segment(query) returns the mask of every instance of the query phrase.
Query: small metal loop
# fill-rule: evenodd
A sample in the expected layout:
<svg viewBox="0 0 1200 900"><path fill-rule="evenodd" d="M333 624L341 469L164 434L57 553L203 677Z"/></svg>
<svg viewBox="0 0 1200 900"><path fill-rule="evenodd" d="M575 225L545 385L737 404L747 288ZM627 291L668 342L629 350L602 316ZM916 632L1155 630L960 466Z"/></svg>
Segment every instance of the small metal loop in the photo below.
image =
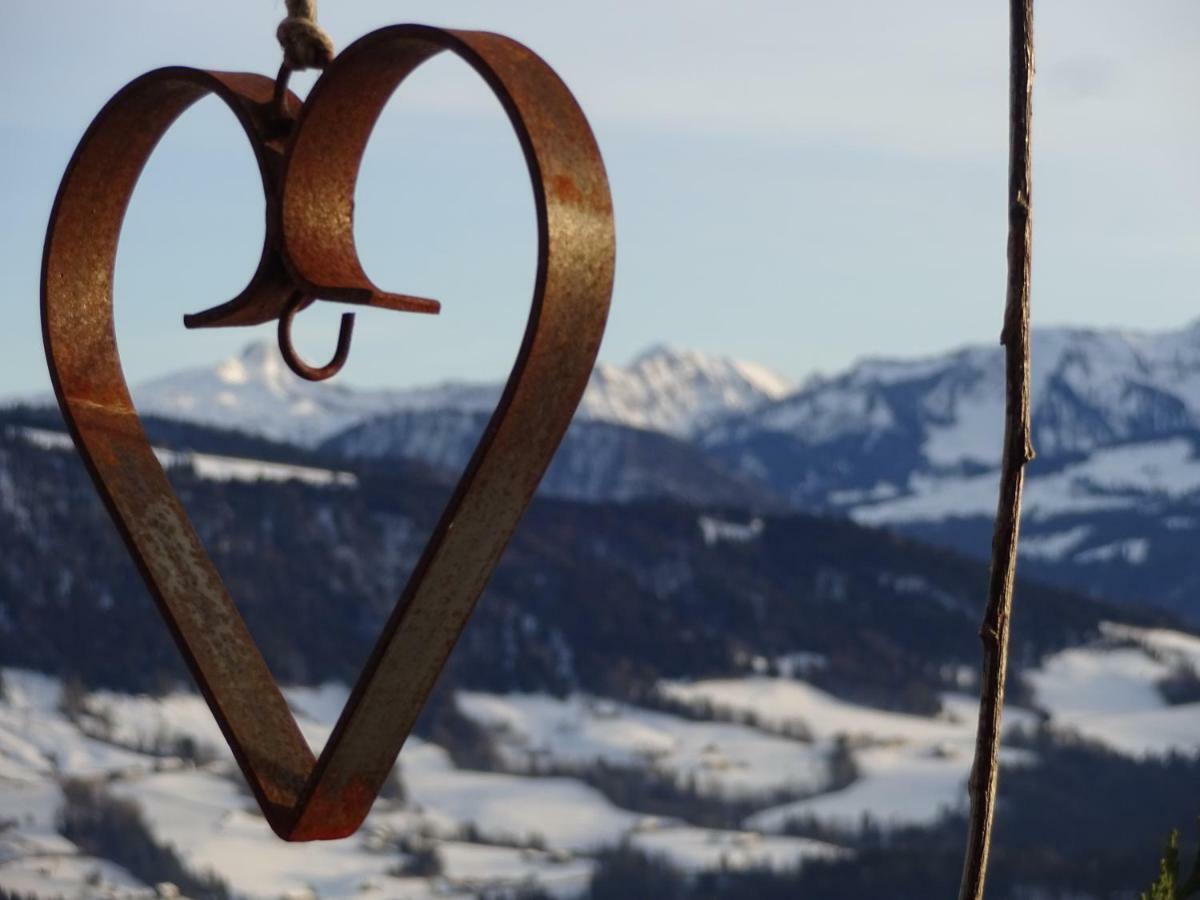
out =
<svg viewBox="0 0 1200 900"><path fill-rule="evenodd" d="M316 382L329 379L341 371L347 361L350 350L355 318L354 313L344 313L341 318L337 343L333 358L324 367L311 367L300 358L292 342L291 328L295 316L308 298L302 292L296 292L289 298L279 319L278 332L278 342L284 361L295 374L307 380Z"/></svg>
<svg viewBox="0 0 1200 900"><path fill-rule="evenodd" d="M274 83L274 87L271 105L271 113L278 122L282 122L288 119L287 103L288 87L291 75L293 70L285 60L281 65Z"/></svg>

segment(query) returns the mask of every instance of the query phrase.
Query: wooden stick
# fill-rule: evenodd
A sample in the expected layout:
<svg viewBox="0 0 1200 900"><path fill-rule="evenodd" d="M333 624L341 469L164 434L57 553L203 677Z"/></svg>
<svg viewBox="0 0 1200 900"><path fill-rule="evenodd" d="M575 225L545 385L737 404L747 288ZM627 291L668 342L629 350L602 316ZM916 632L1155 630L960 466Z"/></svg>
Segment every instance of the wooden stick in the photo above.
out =
<svg viewBox="0 0 1200 900"><path fill-rule="evenodd" d="M1034 458L1031 431L1030 390L1030 334L1031 184L1030 137L1034 65L1033 50L1033 0L1010 0L1011 30L1010 87L1010 160L1008 198L1007 296L1001 340L1006 352L1006 417L998 508L994 531L987 606L980 633L983 649L981 696L974 762L969 782L970 808L967 845L959 900L979 900L983 898L998 783L1001 721L1007 671L1007 657L1025 465Z"/></svg>

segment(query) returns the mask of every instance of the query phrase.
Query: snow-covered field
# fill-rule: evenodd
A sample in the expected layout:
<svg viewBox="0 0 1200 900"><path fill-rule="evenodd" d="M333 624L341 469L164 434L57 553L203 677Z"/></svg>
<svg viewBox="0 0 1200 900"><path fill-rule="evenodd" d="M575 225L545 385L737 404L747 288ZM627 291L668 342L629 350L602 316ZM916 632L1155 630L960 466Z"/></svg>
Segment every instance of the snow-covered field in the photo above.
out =
<svg viewBox="0 0 1200 900"><path fill-rule="evenodd" d="M847 703L801 680L768 677L663 683L662 695L696 710L694 719L593 697L461 693L458 709L488 731L505 772L460 770L442 747L414 738L402 753L399 770L404 795L381 800L359 835L343 841L291 846L276 839L259 816L202 701L190 694L153 698L99 692L73 699L74 716L65 714L63 688L54 678L6 669L0 711L0 888L41 897L154 897L156 889L114 863L92 858L57 832L63 782L79 778L103 782L110 795L137 803L156 842L171 846L191 872L215 874L239 895L251 898L461 897L534 883L559 897L577 896L588 884L597 850L626 842L689 871L767 866L784 869L849 853L842 847L780 833L789 819L807 819L839 829L933 822L946 809L961 808L974 731L974 701L950 694L937 718L886 712ZM1038 710L1007 710L1008 729L1032 727L1043 715L1054 729L1083 736L1136 758L1200 748L1200 713L1195 704L1168 706L1158 690L1160 680L1200 663L1200 639L1174 632L1109 625L1102 642L1057 653L1030 677ZM753 810L738 829L717 830L621 808L586 782L589 770L598 765L649 772L710 801L748 803ZM289 699L313 747L323 744L347 695L344 686L290 689ZM434 849L438 874L404 868L419 847ZM835 754L852 759L851 776L835 782ZM1030 752L1012 749L1005 752L1010 764L1038 765ZM190 761L172 755L186 745Z"/></svg>
<svg viewBox="0 0 1200 900"><path fill-rule="evenodd" d="M353 487L357 485L357 477L352 473L329 469L186 451L178 451L154 447L155 456L165 468L189 468L196 477L212 481L273 482L296 481L320 487L330 486ZM10 432L43 449L60 450L74 450L74 445L70 436L64 432L29 427L11 428Z"/></svg>
<svg viewBox="0 0 1200 900"><path fill-rule="evenodd" d="M641 832L632 836L632 845L652 855L660 856L682 870L693 871L724 869L770 868L784 870L798 867L808 860L837 858L848 855L848 851L825 842L797 837L761 835L755 832L720 832L696 827L677 827Z"/></svg>
<svg viewBox="0 0 1200 900"><path fill-rule="evenodd" d="M666 695L694 707L751 717L763 727L787 731L806 730L829 754L840 737L852 750L859 777L848 787L770 807L753 815L746 823L752 828L778 832L789 820L813 818L841 828L855 829L868 820L881 825L926 824L936 820L944 811L958 809L966 798L963 788L973 746L975 723L972 700L956 695L946 696L942 716L931 718L878 710L847 703L802 681L779 678L753 678L664 684ZM1008 727L1031 724L1031 715L1026 711L1009 709ZM1008 763L1025 759L1019 751L1005 751Z"/></svg>
<svg viewBox="0 0 1200 900"><path fill-rule="evenodd" d="M158 698L97 692L84 698L85 714L68 717L63 711L63 691L57 680L27 672L6 669L0 717L0 887L45 897L154 897L154 888L113 864L90 858L56 832L62 782L75 777L103 781L110 795L137 803L157 842L171 846L193 873L213 873L243 897L468 897L483 889L536 883L556 895L573 896L585 889L594 864L590 854L628 840L688 868L761 865L788 867L843 851L818 842L698 828L620 808L578 778L457 769L442 748L413 737L399 763L406 800L381 800L359 835L342 842L291 845L278 841L255 810L202 699L182 694ZM699 723L630 708L630 719L650 722L662 741L684 736L685 750L672 754L680 765L700 767L716 752L702 743L729 734L744 771L729 782L739 790L773 782L761 763L785 762L805 780L821 769L820 758L783 759L789 742L739 727ZM288 696L308 740L319 749L348 695L342 686L291 689ZM554 726L553 700L471 694L469 704L476 709L525 708L540 730ZM415 841L435 846L441 873L431 878L401 875L405 847ZM640 744L611 732L606 735L614 759L640 760ZM603 709L603 702L582 698L566 701L566 708ZM185 741L200 765L169 755ZM782 745L764 759L754 756L755 748Z"/></svg>
<svg viewBox="0 0 1200 900"><path fill-rule="evenodd" d="M459 710L492 731L496 746L507 766L516 771L559 770L584 770L600 762L616 767L648 769L669 775L676 784L703 794L736 799L751 799L779 793L817 794L829 780L828 747L781 738L748 726L706 721L693 721L614 702L578 695L563 700L542 695L498 695L464 692L458 698Z"/></svg>
<svg viewBox="0 0 1200 900"><path fill-rule="evenodd" d="M1173 753L1191 755L1200 750L1200 703L1167 704L1155 685L1180 670L1195 672L1200 664L1200 639L1173 631L1108 625L1105 634L1118 645L1107 649L1085 648L1067 650L1053 657L1030 679L1041 704L1057 727L1099 742L1132 757L1164 756Z"/></svg>

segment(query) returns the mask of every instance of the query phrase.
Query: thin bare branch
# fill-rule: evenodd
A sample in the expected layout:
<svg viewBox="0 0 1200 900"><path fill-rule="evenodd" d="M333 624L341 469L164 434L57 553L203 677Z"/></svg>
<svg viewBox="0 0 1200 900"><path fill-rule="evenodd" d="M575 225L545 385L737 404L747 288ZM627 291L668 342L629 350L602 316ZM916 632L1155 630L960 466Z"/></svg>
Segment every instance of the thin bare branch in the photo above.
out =
<svg viewBox="0 0 1200 900"><path fill-rule="evenodd" d="M1010 163L1008 197L1008 261L1006 305L1001 340L1006 352L1006 418L998 508L994 531L987 606L980 634L983 647L981 698L974 761L969 782L970 808L967 845L959 900L983 900L997 790L1001 721L1005 690L1010 621L1019 535L1020 512L1026 464L1033 459L1030 400L1030 334L1031 182L1030 137L1034 67L1033 40L1033 0L1010 0L1011 30L1010 88Z"/></svg>

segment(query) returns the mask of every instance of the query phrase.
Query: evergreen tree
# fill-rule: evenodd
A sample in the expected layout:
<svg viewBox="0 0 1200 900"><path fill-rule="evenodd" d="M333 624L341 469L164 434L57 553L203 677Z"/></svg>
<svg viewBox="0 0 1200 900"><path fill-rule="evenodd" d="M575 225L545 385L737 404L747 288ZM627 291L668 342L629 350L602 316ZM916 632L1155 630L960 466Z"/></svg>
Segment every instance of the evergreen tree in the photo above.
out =
<svg viewBox="0 0 1200 900"><path fill-rule="evenodd" d="M1179 883L1180 854L1179 849L1179 833L1174 829L1169 836L1167 845L1159 864L1159 875L1148 891L1140 895L1141 900L1184 900L1200 893L1200 854L1198 854L1191 873L1183 884Z"/></svg>

